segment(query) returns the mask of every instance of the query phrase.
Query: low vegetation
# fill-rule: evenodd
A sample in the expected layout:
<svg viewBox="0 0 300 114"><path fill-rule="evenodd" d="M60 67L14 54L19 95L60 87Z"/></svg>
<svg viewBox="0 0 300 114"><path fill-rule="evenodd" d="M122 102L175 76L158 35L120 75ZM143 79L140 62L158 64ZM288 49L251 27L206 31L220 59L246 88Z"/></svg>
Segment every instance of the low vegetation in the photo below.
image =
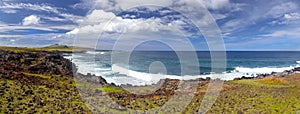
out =
<svg viewBox="0 0 300 114"><path fill-rule="evenodd" d="M262 79L250 80L238 80L225 82L223 87L227 87L226 91L222 91L216 102L208 112L209 113L294 113L300 110L300 89L299 87L300 83L297 83L297 86L295 85L296 83L291 82L290 78L299 79L300 74L295 74L290 76L281 78L270 77ZM190 105L185 111L187 113L191 113L196 112L200 105L203 94L199 94L201 95L195 96L193 101ZM296 80L299 82L300 80Z"/></svg>
<svg viewBox="0 0 300 114"><path fill-rule="evenodd" d="M19 53L28 52L35 53L39 51L48 51L50 52L57 51L65 53L78 53L85 52L85 49L83 49L75 47L62 45L54 44L55 45L46 46L48 47L36 48L20 47L12 47L0 46L0 49L5 50L9 50L14 52L15 53Z"/></svg>
<svg viewBox="0 0 300 114"><path fill-rule="evenodd" d="M151 94L135 94L112 84L108 84L102 79L101 83L95 83L95 78L89 81L79 80L74 80L73 74L68 65L72 65L69 61L58 56L59 55L52 51L67 47L57 47L52 46L45 48L22 48L0 47L0 113L88 113L107 113L112 114L121 113L173 113L201 113L197 111L199 109L206 91L207 85L205 81L198 86L197 84L185 85L187 87L194 86L198 87L197 92L190 93L178 90L177 86L184 86L176 80L168 80L163 83L161 87L153 90L153 86L133 87L127 90L145 93L152 91ZM225 82L221 92L216 101L207 113L294 113L300 110L300 74L293 74L285 77L268 77L260 79L247 79L229 81ZM184 110L179 107L182 103L178 101L170 101L175 92L179 92L179 98L183 98L189 94L195 94L192 100ZM172 107L164 107L167 102ZM161 107L165 108L157 111Z"/></svg>

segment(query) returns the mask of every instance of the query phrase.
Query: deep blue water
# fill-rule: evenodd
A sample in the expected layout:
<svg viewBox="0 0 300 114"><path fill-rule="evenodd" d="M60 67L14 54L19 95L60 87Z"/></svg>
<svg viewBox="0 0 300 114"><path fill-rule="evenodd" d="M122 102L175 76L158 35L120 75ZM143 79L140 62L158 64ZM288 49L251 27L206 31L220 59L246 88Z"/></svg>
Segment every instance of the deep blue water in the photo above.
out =
<svg viewBox="0 0 300 114"><path fill-rule="evenodd" d="M277 68L288 67L297 65L296 61L300 61L300 52L286 52L280 51L282 52L276 51L248 51L249 52L241 51L233 51L229 52L226 52L227 68L228 73L233 70L237 67L255 68L268 67L273 67ZM176 54L176 52L166 51L135 51L131 53L129 65L131 67L128 69L143 72L149 72L149 67L152 62L159 61L163 63L167 67L168 74L173 75L180 75L181 69L179 58ZM200 66L199 68L201 73L207 73L211 72L211 57L210 52L206 52L200 51L202 52L197 52L198 61ZM96 61L100 62L104 60L105 61L109 61L111 60L106 58L111 58L108 53L105 58L104 55L100 54L96 54ZM122 54L127 52L121 52L116 54L118 56L122 59ZM111 67L111 63L107 62L106 67ZM195 53L193 52L183 52L186 53ZM190 61L188 60L181 60L184 61ZM190 66L193 67L195 66Z"/></svg>
<svg viewBox="0 0 300 114"><path fill-rule="evenodd" d="M164 74L168 75L172 75L181 76L181 63L189 70L189 74L184 75L207 75L211 73L211 57L210 52L206 52L202 51L196 52L197 57L198 60L196 60L200 66L195 66L191 63L193 59L189 57L180 61L179 57L176 54L176 52L168 51L135 51L130 54L129 61L129 68L126 68L126 64L118 61L125 59L125 55L130 52L118 51L120 52L114 52L113 56L111 52L94 52L82 53L74 54L72 58L73 62L79 66L79 71L86 73L89 72L100 75L109 77L110 76L124 76L124 74L112 70L112 66L116 65L122 68L141 73L149 73L149 68L152 63L159 61L165 66L166 70ZM251 73L265 73L278 72L284 70L291 69L298 66L300 62L300 52L292 51L230 51L226 53L226 63L227 63L225 72L230 73L240 73L240 75ZM195 52L179 52L187 56ZM200 72L194 71L195 68L199 68ZM111 61L111 57L116 57L113 62ZM158 70L161 68L159 66ZM299 63L296 62L299 61Z"/></svg>

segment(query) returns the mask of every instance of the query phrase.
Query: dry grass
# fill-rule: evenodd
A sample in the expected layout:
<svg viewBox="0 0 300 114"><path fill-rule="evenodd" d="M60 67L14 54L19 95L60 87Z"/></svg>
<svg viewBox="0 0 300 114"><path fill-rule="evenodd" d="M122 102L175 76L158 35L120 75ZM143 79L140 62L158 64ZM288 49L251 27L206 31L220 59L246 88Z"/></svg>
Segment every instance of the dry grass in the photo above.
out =
<svg viewBox="0 0 300 114"><path fill-rule="evenodd" d="M269 84L282 85L287 84L287 82L282 78L268 77L267 78L259 79L257 81L265 84Z"/></svg>

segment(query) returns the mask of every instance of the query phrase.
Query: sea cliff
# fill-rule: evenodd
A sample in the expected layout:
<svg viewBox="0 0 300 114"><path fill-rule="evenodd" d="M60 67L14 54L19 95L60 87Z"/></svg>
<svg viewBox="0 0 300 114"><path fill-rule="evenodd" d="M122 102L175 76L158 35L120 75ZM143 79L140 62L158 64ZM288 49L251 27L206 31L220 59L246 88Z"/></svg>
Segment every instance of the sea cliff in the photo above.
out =
<svg viewBox="0 0 300 114"><path fill-rule="evenodd" d="M210 78L184 81L173 79L166 79L162 80L157 84L139 87L128 85L122 85L123 87L135 89L139 92L146 92L157 85L161 85L150 93L146 94L142 94L132 93L129 89L125 89L112 83L108 83L103 77L89 74L87 75L76 73L76 66L67 59L63 58L62 51L35 50L16 48L0 48L0 113L125 113L130 109L139 110L139 112L144 113L153 109L164 106L175 93L179 93L181 97L191 93L195 96L185 109L176 108L178 102L171 102L174 106L162 111L173 113L197 113L207 89ZM207 113L292 113L300 110L300 75L295 73L300 70L296 68L282 73L263 74L256 77L243 77L230 81L225 81L221 89L221 92L217 100ZM115 103L102 102L108 99L106 97L111 98ZM193 87L197 88L195 92L185 91Z"/></svg>

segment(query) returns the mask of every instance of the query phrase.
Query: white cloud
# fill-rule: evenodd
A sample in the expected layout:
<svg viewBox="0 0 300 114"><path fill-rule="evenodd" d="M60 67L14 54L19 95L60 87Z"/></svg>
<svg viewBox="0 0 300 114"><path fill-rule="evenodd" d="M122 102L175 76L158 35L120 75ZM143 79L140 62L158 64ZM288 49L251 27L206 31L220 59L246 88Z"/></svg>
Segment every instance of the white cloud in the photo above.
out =
<svg viewBox="0 0 300 114"><path fill-rule="evenodd" d="M202 1L207 8L214 9L219 9L230 6L230 4L229 0L202 0Z"/></svg>
<svg viewBox="0 0 300 114"><path fill-rule="evenodd" d="M300 14L298 13L287 13L289 14L284 14L284 18L287 19L299 19L300 18Z"/></svg>
<svg viewBox="0 0 300 114"><path fill-rule="evenodd" d="M288 37L299 38L300 36L300 28L294 28L292 29L282 30L278 30L271 33L262 35L262 36L269 37Z"/></svg>
<svg viewBox="0 0 300 114"><path fill-rule="evenodd" d="M0 28L1 26L0 32L7 32L12 30L16 31L30 29L41 30L50 32L54 32L58 30L58 29L63 30L61 29L66 30L71 30L75 28L76 27L78 26L74 25L45 25L39 24L39 26L33 25L29 25L25 26L18 24L8 24L10 25L6 24L1 24L1 21L0 24Z"/></svg>
<svg viewBox="0 0 300 114"><path fill-rule="evenodd" d="M84 18L84 17L71 14L63 13L58 13L58 15L64 17L64 19L68 20L66 21L71 21L77 23L81 23L83 18Z"/></svg>
<svg viewBox="0 0 300 114"><path fill-rule="evenodd" d="M31 15L29 16L24 18L22 22L22 24L26 26L29 25L36 25L40 23L40 17L39 17L35 15Z"/></svg>
<svg viewBox="0 0 300 114"><path fill-rule="evenodd" d="M49 19L55 21L72 21L76 23L80 23L78 21L84 17L73 15L74 14L69 14L61 12L60 10L63 10L63 8L60 8L51 6L44 4L40 4L22 3L2 3L4 4L0 6L0 11L4 12L5 13L16 13L16 10L30 10L42 12L41 11L47 12L51 12L58 15L63 17L63 19L59 18L47 17L44 18Z"/></svg>
<svg viewBox="0 0 300 114"><path fill-rule="evenodd" d="M265 1L259 1L254 4L250 4L246 5L245 6L243 10L243 15L236 15L238 16L233 19L229 20L225 23L221 25L221 30L224 32L234 32L240 30L245 29L249 26L257 24L256 22L260 22L259 21L268 19L268 20L272 19L275 21L271 21L268 23L273 24L286 24L292 22L288 19L284 18L285 14L287 17L291 16L286 14L290 14L291 12L295 12L299 9L299 5L293 2L289 2L275 1L269 4L266 4Z"/></svg>
<svg viewBox="0 0 300 114"><path fill-rule="evenodd" d="M110 12L106 12L102 10L93 10L91 14L87 15L87 17L85 21L84 20L84 24L88 24L103 23L107 22L111 19L116 18L116 15L114 13Z"/></svg>
<svg viewBox="0 0 300 114"><path fill-rule="evenodd" d="M195 24L199 25L202 30L201 32L205 32L208 37L215 35L219 31L211 31L212 26L214 22L204 7L198 4L201 3L208 6L208 8L212 9L227 8L230 3L228 0L204 0L200 1L190 0L176 0L178 1L170 0L132 0L128 1L120 0L96 0L92 1L83 1L83 4L77 4L73 7L77 7L87 5L94 5L93 9L87 17L81 21L80 27L69 32L68 32L67 36L72 33L78 29L79 31L77 36L84 38L83 40L97 39L99 37L100 31L105 32L100 35L110 39L115 39L119 37L115 34L120 34L124 33L127 35L121 35L127 37L121 37L131 41L137 38L150 39L154 37L158 37L164 40L169 39L175 42L178 38L185 39L192 34L182 28L187 27L192 27L181 19L187 19L181 17L186 16L193 16L193 20L195 20ZM126 10L132 6L157 5L165 7L168 7L177 11L185 11L180 16L180 20L172 20L165 18L143 18L125 19L116 15L116 13L123 12L121 11ZM157 10L157 7L154 6L147 10ZM170 13L165 11L159 13ZM173 19L176 16L171 15ZM224 17L218 16L221 18L226 18ZM137 10L136 12L141 12Z"/></svg>
<svg viewBox="0 0 300 114"><path fill-rule="evenodd" d="M69 22L71 21L75 23L80 23L80 20L84 18L84 17L66 13L61 12L60 10L65 10L62 8L60 8L52 6L45 4L41 4L21 3L10 3L4 2L0 7L0 11L4 12L5 13L15 13L20 12L24 10L29 10L41 12L50 12L55 14L57 14L52 16L42 15L31 15L23 18L22 22L19 23L21 24L12 24L6 25L8 24L2 25L0 24L1 27L0 32L5 32L13 30L18 30L22 29L26 30L27 29L31 29L47 31L51 32L52 31L57 31L57 29L70 30L71 30L78 26L79 25L73 24L51 25L53 24L50 23L42 23L43 20L57 21L62 22Z"/></svg>
<svg viewBox="0 0 300 114"><path fill-rule="evenodd" d="M229 32L234 31L243 27L242 25L244 25L250 23L244 20L238 19L233 19L235 20L231 20L227 22L221 26L221 30L224 32Z"/></svg>
<svg viewBox="0 0 300 114"><path fill-rule="evenodd" d="M60 8L53 7L48 5L42 4L41 5L37 4L23 3L5 3L4 1L3 5L0 6L0 9L6 10L9 9L28 9L36 11L44 11L58 13L60 12L58 11Z"/></svg>
<svg viewBox="0 0 300 114"><path fill-rule="evenodd" d="M296 3L292 2L288 2L284 3L280 3L276 5L275 5L269 10L268 11L267 13L266 11L265 17L272 18L278 18L282 16L287 13L291 12L296 11L299 6Z"/></svg>
<svg viewBox="0 0 300 114"><path fill-rule="evenodd" d="M17 10L11 10L7 9L9 10L0 10L3 12L9 14L13 14L17 13Z"/></svg>
<svg viewBox="0 0 300 114"><path fill-rule="evenodd" d="M88 33L99 34L100 31L102 31L109 34L116 33L129 33L127 32L133 33L137 33L143 31L154 32L173 31L174 28L181 29L181 27L188 24L180 20L171 21L171 22L167 24L163 24L163 20L159 18L151 18L145 19L141 18L137 19L124 19L121 17L117 16L113 13L109 12L106 12L102 10L93 10L82 23L80 28L77 28L72 31L68 32L68 34L78 33L73 31L79 31L79 33L83 33L88 34Z"/></svg>
<svg viewBox="0 0 300 114"><path fill-rule="evenodd" d="M24 35L0 35L0 38L13 38L22 37Z"/></svg>
<svg viewBox="0 0 300 114"><path fill-rule="evenodd" d="M125 19L121 17L117 16L113 13L100 10L94 10L88 15L86 17L82 22L81 26L71 31L66 33L65 37L68 38L76 36L76 41L80 41L80 43L75 45L86 46L92 46L88 44L95 43L95 40L99 38L99 34L103 31L101 38L105 40L117 40L119 37L119 35L122 35L122 39L129 43L135 42L136 40L145 39L159 38L164 40L171 39L174 41L179 38L185 38L185 33L181 30L184 25L185 27L187 23L181 20L176 20L166 23L163 19L157 18L151 18Z"/></svg>
<svg viewBox="0 0 300 114"><path fill-rule="evenodd" d="M66 33L68 35L73 35L78 34L79 30L80 29L76 28L75 29L71 31Z"/></svg>
<svg viewBox="0 0 300 114"><path fill-rule="evenodd" d="M126 10L132 6L138 6L151 5L155 5L159 4L159 6L163 6L166 7L175 5L183 3L187 3L191 5L192 5L196 2L199 2L206 6L207 8L216 10L217 9L233 7L236 7L232 4L231 4L229 0L202 0L198 1L194 0L128 0L130 1L122 0L85 0L81 3L75 4L74 7L81 8L90 8L90 6L93 6L94 9L101 9L105 11L109 11L116 12Z"/></svg>
<svg viewBox="0 0 300 114"><path fill-rule="evenodd" d="M293 25L296 24L300 24L300 14L295 12L291 12L293 13L287 13L285 14L279 19L271 22L271 24L280 24L278 25L287 24Z"/></svg>
<svg viewBox="0 0 300 114"><path fill-rule="evenodd" d="M52 21L67 21L67 19L56 17L42 16L40 16L41 18L46 19Z"/></svg>

